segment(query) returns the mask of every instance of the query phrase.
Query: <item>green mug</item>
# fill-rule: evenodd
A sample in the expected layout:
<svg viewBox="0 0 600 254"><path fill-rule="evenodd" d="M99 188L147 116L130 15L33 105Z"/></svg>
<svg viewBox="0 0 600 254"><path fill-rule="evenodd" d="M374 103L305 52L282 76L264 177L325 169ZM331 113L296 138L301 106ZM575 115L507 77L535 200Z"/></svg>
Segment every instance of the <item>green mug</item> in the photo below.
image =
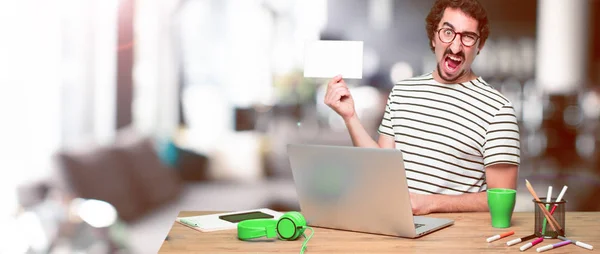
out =
<svg viewBox="0 0 600 254"><path fill-rule="evenodd" d="M512 215L514 210L516 199L516 190L512 189L498 188L487 189L487 200L490 213L491 217L491 221L492 227L497 228L506 228L510 227L511 223Z"/></svg>

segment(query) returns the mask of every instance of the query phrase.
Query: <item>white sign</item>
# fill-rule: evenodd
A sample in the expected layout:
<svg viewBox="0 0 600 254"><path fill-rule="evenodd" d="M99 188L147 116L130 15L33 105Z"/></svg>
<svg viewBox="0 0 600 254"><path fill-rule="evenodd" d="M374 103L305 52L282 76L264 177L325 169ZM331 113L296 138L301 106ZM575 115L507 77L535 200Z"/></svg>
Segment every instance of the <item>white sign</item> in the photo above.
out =
<svg viewBox="0 0 600 254"><path fill-rule="evenodd" d="M304 77L319 78L332 78L341 74L344 79L361 79L363 67L363 41L334 41L318 40L320 41L306 42L305 47L304 72Z"/></svg>

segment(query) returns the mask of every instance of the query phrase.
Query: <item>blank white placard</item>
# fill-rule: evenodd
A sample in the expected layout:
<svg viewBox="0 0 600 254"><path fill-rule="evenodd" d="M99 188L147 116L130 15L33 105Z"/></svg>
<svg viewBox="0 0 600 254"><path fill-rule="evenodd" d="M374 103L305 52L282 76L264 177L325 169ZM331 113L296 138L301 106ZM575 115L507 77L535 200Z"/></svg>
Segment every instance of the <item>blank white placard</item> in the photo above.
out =
<svg viewBox="0 0 600 254"><path fill-rule="evenodd" d="M343 78L352 79L361 79L363 67L363 41L341 41L319 40L305 43L304 72L304 77L317 78L332 78L341 74Z"/></svg>

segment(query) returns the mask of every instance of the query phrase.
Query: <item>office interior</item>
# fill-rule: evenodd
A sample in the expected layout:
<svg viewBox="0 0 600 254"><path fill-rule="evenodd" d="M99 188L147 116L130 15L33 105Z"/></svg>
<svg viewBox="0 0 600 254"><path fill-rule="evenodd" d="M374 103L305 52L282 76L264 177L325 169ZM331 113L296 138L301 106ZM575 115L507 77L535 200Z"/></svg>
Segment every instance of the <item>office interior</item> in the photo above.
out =
<svg viewBox="0 0 600 254"><path fill-rule="evenodd" d="M266 207L279 211L299 209L285 145L297 143L352 146L352 142L340 117L322 102L327 79L303 78L303 43L314 40L356 40L364 42L363 79L347 80L356 103L357 112L365 127L375 139L388 94L395 82L431 71L436 65L425 30L425 18L434 0L5 0L0 3L0 91L2 176L0 180L0 237L11 240L0 245L0 253L153 253L158 250L178 213L183 210L232 211ZM600 211L596 195L600 194L600 0L481 0L489 14L491 33L472 69L514 103L522 139L516 211L533 211L532 197L524 186L527 178L541 197L546 195L547 186L553 186L555 195L566 185L567 211Z"/></svg>

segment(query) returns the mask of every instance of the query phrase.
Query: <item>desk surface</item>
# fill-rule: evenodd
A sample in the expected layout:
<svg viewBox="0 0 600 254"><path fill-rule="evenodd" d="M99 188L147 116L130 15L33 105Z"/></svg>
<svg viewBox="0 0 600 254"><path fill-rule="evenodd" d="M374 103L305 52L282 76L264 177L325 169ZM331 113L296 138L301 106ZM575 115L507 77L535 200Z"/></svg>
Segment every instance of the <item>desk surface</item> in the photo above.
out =
<svg viewBox="0 0 600 254"><path fill-rule="evenodd" d="M427 216L434 217L451 218L455 220L454 225L416 239L410 239L321 228L316 228L313 236L308 243L306 254L319 253L465 253L520 253L519 248L523 243L507 247L506 242L513 239L526 236L533 232L534 213L517 213L513 215L512 226L507 229L497 229L491 227L489 213L447 213L445 214L432 214ZM174 222L168 236L160 248L159 253L261 253L270 252L299 253L304 237L294 241L269 240L254 242L246 242L237 239L236 229L214 232L200 232L186 227ZM573 244L544 252L549 254L560 253L596 253L600 247L600 212L567 212L566 219L566 235L570 238L595 246L592 251L573 245ZM516 234L490 243L485 242L488 237L514 229ZM556 239L547 239L524 252L537 253L535 249L542 246L561 242ZM191 216L215 213L218 212L198 212L182 211L178 216Z"/></svg>

